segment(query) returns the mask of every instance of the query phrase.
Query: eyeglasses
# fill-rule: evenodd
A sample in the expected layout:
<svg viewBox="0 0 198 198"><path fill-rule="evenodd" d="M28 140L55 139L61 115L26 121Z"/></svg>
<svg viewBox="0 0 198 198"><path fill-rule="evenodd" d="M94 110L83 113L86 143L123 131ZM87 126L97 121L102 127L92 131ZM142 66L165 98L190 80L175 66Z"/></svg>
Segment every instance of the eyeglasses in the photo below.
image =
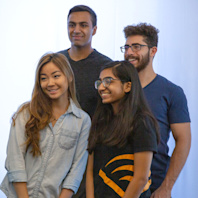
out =
<svg viewBox="0 0 198 198"><path fill-rule="evenodd" d="M105 88L109 87L109 85L110 85L112 80L121 80L119 79L115 79L111 77L107 77L102 80L99 79L95 81L95 89L98 89L101 84L102 83Z"/></svg>
<svg viewBox="0 0 198 198"><path fill-rule="evenodd" d="M142 50L141 49L141 47L145 46L149 46L148 45L134 44L130 45L132 46L128 45L125 45L121 47L120 46L121 52L125 53L130 47L132 51L135 52Z"/></svg>

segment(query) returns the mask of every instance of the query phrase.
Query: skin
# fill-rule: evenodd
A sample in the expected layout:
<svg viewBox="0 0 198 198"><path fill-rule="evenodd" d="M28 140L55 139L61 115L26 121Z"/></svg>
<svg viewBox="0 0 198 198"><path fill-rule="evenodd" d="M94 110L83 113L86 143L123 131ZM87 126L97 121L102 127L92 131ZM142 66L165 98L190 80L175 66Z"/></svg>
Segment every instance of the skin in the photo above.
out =
<svg viewBox="0 0 198 198"><path fill-rule="evenodd" d="M125 192L124 197L125 198L139 198L140 195L142 191L148 180L148 177L151 163L153 155L153 152L147 151L149 152L139 152L134 154L134 175L133 180L131 180ZM124 96L125 94L131 90L131 82L127 82L123 84L118 80L113 80L109 86L109 87L105 88L101 82L101 84L98 88L98 91L102 99L103 104L104 103L110 103L112 106L115 114L117 113L119 102ZM93 162L94 154L92 153L88 158L86 186L87 198L94 198L94 193L93 172ZM100 79L102 80L106 77L111 77L115 79L118 79L113 75L111 67L107 69L103 70L100 74ZM141 162L144 161L144 163Z"/></svg>
<svg viewBox="0 0 198 198"><path fill-rule="evenodd" d="M94 153L92 152L93 153L88 156L88 160L86 172L86 198L94 198L94 188L93 173L93 165L94 157Z"/></svg>
<svg viewBox="0 0 198 198"><path fill-rule="evenodd" d="M92 46L91 45L92 40L92 36L96 34L97 26L92 27L94 26L92 25L91 14L90 16L89 12L83 11L81 12L74 12L69 15L68 20L68 35L71 43L71 47L68 52L71 58L76 61L83 59L85 59L93 50Z"/></svg>
<svg viewBox="0 0 198 198"><path fill-rule="evenodd" d="M68 94L68 80L64 74L62 72L54 63L50 62L48 63L42 67L40 74L40 81L41 87L43 91L48 97L52 99L53 118L57 119L52 121L53 126L56 122L56 121L62 114L64 114L67 109L69 105Z"/></svg>
<svg viewBox="0 0 198 198"><path fill-rule="evenodd" d="M173 136L175 140L175 147L171 157L170 164L168 170L168 171L164 180L160 187L152 194L151 198L169 198L171 197L171 193L173 186L177 179L187 159L189 152L191 144L191 134L190 123L178 123L174 124L171 124L170 126ZM149 50L146 46L139 51L135 53L130 49L129 50L125 52L125 59L130 61L132 64L133 63L136 68L138 67L139 62L138 60L134 61L131 61L130 60L130 57L136 56L140 59L139 60L143 59L146 53L149 53L150 59L148 63L144 69L138 72L141 84L143 88L149 84L156 76L156 74L153 69L153 58L157 51L157 47L153 47ZM126 44L130 45L133 43L147 44L144 40L143 36L137 35L135 36L129 36L126 40Z"/></svg>
<svg viewBox="0 0 198 198"><path fill-rule="evenodd" d="M18 198L29 198L29 195L28 194L26 182L14 182L13 185L14 187Z"/></svg>
<svg viewBox="0 0 198 198"><path fill-rule="evenodd" d="M115 114L117 111L120 99L124 97L125 95L125 93L129 92L131 88L131 82L124 83L124 84L119 80L112 80L110 85L108 86L110 87L105 88L101 82L101 84L98 88L98 92L102 99L102 102L105 103L111 103L112 106ZM112 70L111 68L107 68L109 69L104 69L100 74L99 78L102 80L106 77L111 77L114 79L119 79L113 75Z"/></svg>

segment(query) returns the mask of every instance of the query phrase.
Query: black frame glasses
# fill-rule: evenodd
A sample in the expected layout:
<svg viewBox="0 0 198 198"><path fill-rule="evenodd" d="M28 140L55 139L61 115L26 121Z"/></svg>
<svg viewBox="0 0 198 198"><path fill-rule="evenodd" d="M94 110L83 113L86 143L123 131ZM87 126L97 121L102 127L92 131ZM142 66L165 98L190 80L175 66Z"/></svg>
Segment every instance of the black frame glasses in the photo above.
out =
<svg viewBox="0 0 198 198"><path fill-rule="evenodd" d="M149 45L144 45L136 43L134 44L130 45L132 46L128 45L125 45L120 47L121 51L121 52L125 53L130 47L133 52L135 52L142 50L141 49L141 47L147 46Z"/></svg>
<svg viewBox="0 0 198 198"><path fill-rule="evenodd" d="M109 85L110 85L112 80L118 80L122 81L119 79L115 79L111 77L106 77L102 80L100 79L96 80L94 86L95 84L95 90L96 88L97 90L102 83L105 88L109 87Z"/></svg>

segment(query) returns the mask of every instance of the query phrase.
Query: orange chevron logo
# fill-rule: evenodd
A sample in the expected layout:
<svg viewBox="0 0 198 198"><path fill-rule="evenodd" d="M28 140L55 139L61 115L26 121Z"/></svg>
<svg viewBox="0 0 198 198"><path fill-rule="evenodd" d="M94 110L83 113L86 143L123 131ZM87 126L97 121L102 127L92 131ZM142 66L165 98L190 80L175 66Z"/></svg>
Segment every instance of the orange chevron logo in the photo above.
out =
<svg viewBox="0 0 198 198"><path fill-rule="evenodd" d="M120 197L123 197L124 195L124 190L119 186L111 179L110 179L102 169L100 169L99 174L99 176L103 179L104 183L114 190ZM124 154L115 157L106 164L105 167L109 166L110 164L119 160L125 160L125 159L134 161L134 155L132 154ZM116 172L125 170L129 171L134 172L134 166L132 165L123 165L119 167L118 167L111 172L111 174L115 173ZM123 177L118 180L121 181L125 180L130 182L133 178L133 176L129 175L127 175ZM151 179L149 179L142 192L148 190L151 184ZM151 173L151 171L149 171L149 173L148 177L150 177Z"/></svg>

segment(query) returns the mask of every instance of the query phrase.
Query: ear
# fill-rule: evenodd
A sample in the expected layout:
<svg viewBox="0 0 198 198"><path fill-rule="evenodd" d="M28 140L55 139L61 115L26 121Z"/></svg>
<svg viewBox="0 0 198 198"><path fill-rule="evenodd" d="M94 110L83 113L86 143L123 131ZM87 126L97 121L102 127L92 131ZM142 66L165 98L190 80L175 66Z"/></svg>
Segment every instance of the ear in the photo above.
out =
<svg viewBox="0 0 198 198"><path fill-rule="evenodd" d="M125 82L124 85L124 92L127 93L131 91L131 82Z"/></svg>
<svg viewBox="0 0 198 198"><path fill-rule="evenodd" d="M96 34L97 26L94 26L93 29L92 36Z"/></svg>
<svg viewBox="0 0 198 198"><path fill-rule="evenodd" d="M150 56L153 57L154 57L157 51L157 47L155 46L151 48L150 49Z"/></svg>

